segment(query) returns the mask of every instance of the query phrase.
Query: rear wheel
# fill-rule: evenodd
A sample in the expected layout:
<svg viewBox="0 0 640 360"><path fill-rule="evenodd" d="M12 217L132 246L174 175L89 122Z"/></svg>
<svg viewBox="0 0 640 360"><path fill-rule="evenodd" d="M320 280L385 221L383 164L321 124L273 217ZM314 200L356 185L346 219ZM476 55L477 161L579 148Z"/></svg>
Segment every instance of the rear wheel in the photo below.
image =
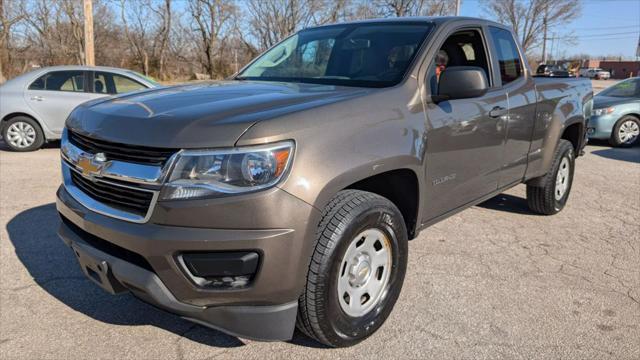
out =
<svg viewBox="0 0 640 360"><path fill-rule="evenodd" d="M575 155L573 145L567 140L561 139L557 147L551 169L546 175L542 177L536 185L527 184L527 200L529 208L536 213L547 215L552 215L561 211L564 207L568 198L571 188L573 179L575 160Z"/></svg>
<svg viewBox="0 0 640 360"><path fill-rule="evenodd" d="M4 141L11 150L20 152L38 150L44 142L44 135L38 123L34 120L28 117L22 116L16 116L7 121L6 122L3 127L2 136Z"/></svg>
<svg viewBox="0 0 640 360"><path fill-rule="evenodd" d="M351 346L363 340L375 332L388 317L399 295L405 275L407 258L407 233L402 215L394 204L382 197L372 193L355 190L346 190L338 193L325 209L318 229L315 249L312 258L304 292L300 298L297 325L301 331L323 344L334 347Z"/></svg>
<svg viewBox="0 0 640 360"><path fill-rule="evenodd" d="M612 146L621 147L628 147L633 145L639 141L640 137L640 119L634 116L627 115L623 117L617 121L614 127L609 141Z"/></svg>

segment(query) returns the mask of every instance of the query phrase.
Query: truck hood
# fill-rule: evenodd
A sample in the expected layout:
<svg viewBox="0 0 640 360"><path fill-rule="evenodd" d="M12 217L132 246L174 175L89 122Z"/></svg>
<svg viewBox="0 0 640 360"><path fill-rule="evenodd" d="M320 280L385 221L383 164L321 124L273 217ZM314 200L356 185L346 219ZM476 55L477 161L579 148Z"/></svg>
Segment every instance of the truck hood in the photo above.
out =
<svg viewBox="0 0 640 360"><path fill-rule="evenodd" d="M118 143L146 146L174 148L197 148L233 146L242 134L254 123L364 95L376 90L359 88L311 84L237 81L224 81L183 85L149 90L125 95L100 99L87 102L75 109L68 118L66 126L70 129L91 137Z"/></svg>

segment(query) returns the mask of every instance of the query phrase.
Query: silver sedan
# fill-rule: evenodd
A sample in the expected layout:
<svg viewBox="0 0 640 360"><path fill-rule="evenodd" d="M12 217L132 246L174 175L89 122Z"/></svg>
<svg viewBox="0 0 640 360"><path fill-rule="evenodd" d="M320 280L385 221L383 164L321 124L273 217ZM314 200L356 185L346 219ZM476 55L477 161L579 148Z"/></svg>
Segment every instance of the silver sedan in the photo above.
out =
<svg viewBox="0 0 640 360"><path fill-rule="evenodd" d="M46 141L59 139L67 117L74 108L83 102L101 97L161 86L151 79L133 71L122 69L106 67L72 66L58 66L38 69L9 80L0 87L0 132L7 146L16 151L31 151L40 148Z"/></svg>

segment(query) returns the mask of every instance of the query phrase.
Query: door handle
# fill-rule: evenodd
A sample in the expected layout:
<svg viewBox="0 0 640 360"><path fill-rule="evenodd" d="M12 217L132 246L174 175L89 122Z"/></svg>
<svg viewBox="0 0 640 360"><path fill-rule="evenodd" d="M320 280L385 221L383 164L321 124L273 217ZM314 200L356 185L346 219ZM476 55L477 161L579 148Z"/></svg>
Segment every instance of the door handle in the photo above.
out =
<svg viewBox="0 0 640 360"><path fill-rule="evenodd" d="M31 100L39 101L43 101L44 99L43 97L39 96L33 96L32 95Z"/></svg>
<svg viewBox="0 0 640 360"><path fill-rule="evenodd" d="M495 107L489 112L489 116L493 118L497 118L505 115L508 113L508 109L503 107L497 106L496 107Z"/></svg>

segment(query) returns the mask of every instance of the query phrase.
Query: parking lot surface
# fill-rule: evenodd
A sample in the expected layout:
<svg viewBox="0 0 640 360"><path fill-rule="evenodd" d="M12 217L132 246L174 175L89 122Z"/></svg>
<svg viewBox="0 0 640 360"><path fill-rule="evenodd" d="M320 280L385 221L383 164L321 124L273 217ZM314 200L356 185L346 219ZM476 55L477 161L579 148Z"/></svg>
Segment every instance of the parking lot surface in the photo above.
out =
<svg viewBox="0 0 640 360"><path fill-rule="evenodd" d="M410 245L407 277L395 310L382 328L367 341L348 349L326 349L296 333L292 342L262 343L235 338L191 323L140 302L131 295L110 296L84 277L71 252L55 235L59 221L55 209L55 191L59 184L59 149L54 146L32 153L12 153L0 150L0 359L48 359L125 358L150 359L273 358L517 358L640 359L640 147L616 150L603 144L587 146L587 155L578 159L574 184L567 207L557 216L545 217L528 212L522 185L423 231Z"/></svg>

